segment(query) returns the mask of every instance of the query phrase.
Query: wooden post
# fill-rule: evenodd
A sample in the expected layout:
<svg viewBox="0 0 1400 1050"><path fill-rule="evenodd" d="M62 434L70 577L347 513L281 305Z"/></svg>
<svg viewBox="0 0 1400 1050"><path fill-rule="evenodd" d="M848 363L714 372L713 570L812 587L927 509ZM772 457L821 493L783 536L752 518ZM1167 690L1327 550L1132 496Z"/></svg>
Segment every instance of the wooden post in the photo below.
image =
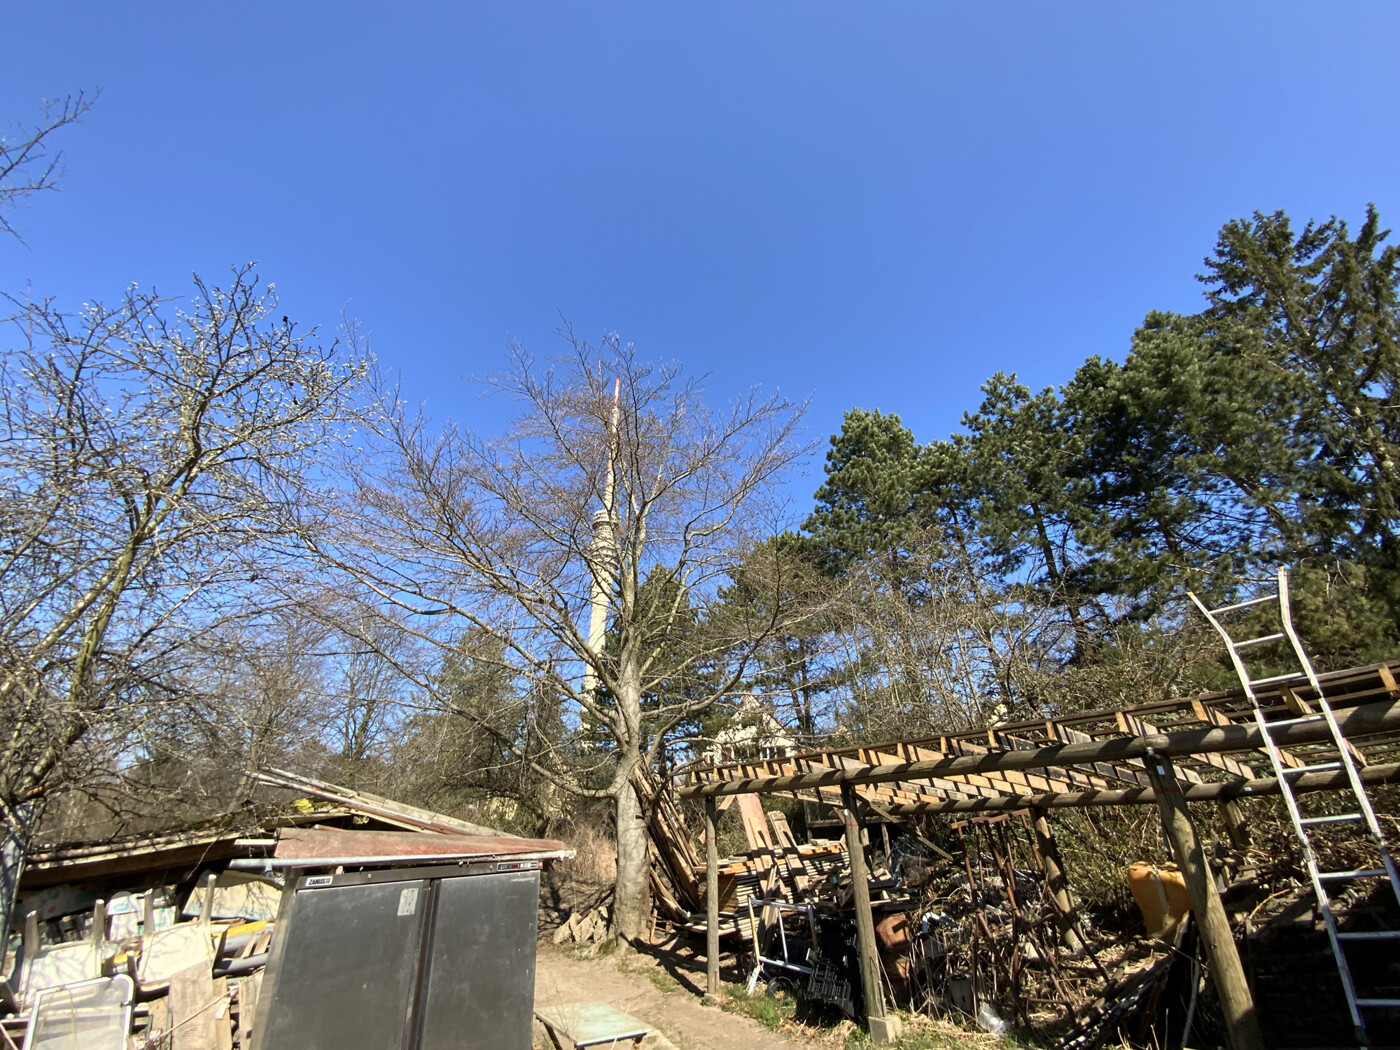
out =
<svg viewBox="0 0 1400 1050"><path fill-rule="evenodd" d="M1263 1050L1264 1045L1252 994L1246 979L1228 920L1205 858L1204 853L1170 759L1149 752L1146 763L1164 827L1182 871L1205 949L1233 1050Z"/></svg>
<svg viewBox="0 0 1400 1050"><path fill-rule="evenodd" d="M1036 808L1033 812L1033 827L1045 872L1047 886L1057 907L1057 921L1065 946L1072 952L1081 951L1084 945L1075 928L1074 908L1062 862L1045 808Z"/></svg>
<svg viewBox="0 0 1400 1050"><path fill-rule="evenodd" d="M865 1012L872 1041L879 1046L899 1038L900 1025L897 1015L887 1013L884 1002L880 965L870 902L867 865L861 839L861 825L857 812L857 797L853 785L842 784L843 819L852 886Z"/></svg>
<svg viewBox="0 0 1400 1050"><path fill-rule="evenodd" d="M706 873L706 951L707 995L718 996L720 986L718 861L717 838L717 807L715 798L711 796L705 799Z"/></svg>
<svg viewBox="0 0 1400 1050"><path fill-rule="evenodd" d="M1219 803L1226 830L1232 846L1237 850L1242 852L1250 847L1251 841L1247 823L1241 808L1236 800L1226 798Z"/></svg>

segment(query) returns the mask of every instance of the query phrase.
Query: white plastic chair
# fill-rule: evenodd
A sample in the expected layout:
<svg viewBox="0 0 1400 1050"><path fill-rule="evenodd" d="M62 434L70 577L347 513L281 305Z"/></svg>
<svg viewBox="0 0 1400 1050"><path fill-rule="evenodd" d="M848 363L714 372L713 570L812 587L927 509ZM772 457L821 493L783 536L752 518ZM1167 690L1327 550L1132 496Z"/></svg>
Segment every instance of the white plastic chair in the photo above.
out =
<svg viewBox="0 0 1400 1050"><path fill-rule="evenodd" d="M49 988L91 980L101 976L102 950L106 923L105 902L99 899L94 906L91 927L88 937L83 941L56 945L40 946L37 912L30 912L26 918L23 940L24 956L17 999L22 1007L27 1008L32 1004L37 993Z"/></svg>
<svg viewBox="0 0 1400 1050"><path fill-rule="evenodd" d="M143 938L141 954L137 970L137 982L144 989L167 982L178 972L200 964L207 965L211 972L215 959L215 951L212 939L211 914L213 900L212 885L216 875L210 874L207 880L203 906L197 919L147 933Z"/></svg>
<svg viewBox="0 0 1400 1050"><path fill-rule="evenodd" d="M36 994L25 1037L25 1050L125 1050L133 1012L134 988L130 976L118 975L43 990Z"/></svg>

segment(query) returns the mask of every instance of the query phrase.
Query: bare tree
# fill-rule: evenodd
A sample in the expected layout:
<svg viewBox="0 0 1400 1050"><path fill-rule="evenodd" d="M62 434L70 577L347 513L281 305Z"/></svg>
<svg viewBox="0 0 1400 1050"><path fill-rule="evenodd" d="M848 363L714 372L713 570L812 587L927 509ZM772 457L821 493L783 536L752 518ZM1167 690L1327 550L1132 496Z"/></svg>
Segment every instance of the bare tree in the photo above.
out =
<svg viewBox="0 0 1400 1050"><path fill-rule="evenodd" d="M23 240L5 215L6 211L21 199L36 193L56 189L60 174L61 154L53 148L53 135L64 127L78 122L96 100L81 92L76 95L44 103L40 122L34 127L10 126L0 138L0 232Z"/></svg>
<svg viewBox="0 0 1400 1050"><path fill-rule="evenodd" d="M409 664L411 641L401 626L390 617L369 615L336 605L330 612L329 621L335 625L335 652L330 660L328 710L333 712L330 742L337 750L336 782L356 787L372 766L381 766L387 758L386 736L403 718L405 676L398 669Z"/></svg>
<svg viewBox="0 0 1400 1050"><path fill-rule="evenodd" d="M378 431L389 456L373 471L353 470L357 498L342 522L341 542L325 552L423 642L447 654L466 630L496 640L521 704L547 694L575 729L594 727L609 744L591 765L586 747L538 747L538 740L502 739L535 774L576 795L613 800L618 848L614 933L630 940L640 932L647 893L647 847L644 815L633 780L660 759L669 733L728 693L741 678L753 650L784 624L785 603L768 601L761 616L710 616L727 575L773 527L773 487L805 451L794 435L804 406L754 393L719 411L705 406L700 383L674 365L650 366L614 336L595 349L569 335L570 354L543 368L521 347L512 348L509 369L490 384L518 404L520 412L502 436L490 439L398 409L384 418ZM590 629L592 600L603 595L610 639L603 647ZM673 679L707 667L703 690L672 691ZM781 597L780 564L766 575L774 594ZM493 721L466 710L458 712L490 729ZM434 697L434 681L424 675L418 687ZM642 601L644 588L667 601Z"/></svg>
<svg viewBox="0 0 1400 1050"><path fill-rule="evenodd" d="M132 732L156 704L169 701L193 639L208 635L221 620L257 608L247 600L263 579L286 569L297 537L312 516L305 512L318 460L360 415L357 387L368 371L368 361L302 334L278 310L272 287L260 288L251 267L243 267L226 291L197 282L192 305L173 314L156 295L132 290L112 309L95 304L70 317L47 303L21 303L9 329L14 339L0 364L0 777L0 814L13 827L24 808L119 766Z"/></svg>
<svg viewBox="0 0 1400 1050"><path fill-rule="evenodd" d="M251 616L228 614L179 648L177 666L169 671L165 703L149 703L117 715L118 721L131 723L117 791L103 793L103 798L135 802L132 822L144 828L160 828L221 815L253 803L260 791L248 772L261 766L320 768L325 762L339 711L329 689L334 652L327 626L295 605L278 604L275 594L256 595L246 590L238 596L260 612Z"/></svg>

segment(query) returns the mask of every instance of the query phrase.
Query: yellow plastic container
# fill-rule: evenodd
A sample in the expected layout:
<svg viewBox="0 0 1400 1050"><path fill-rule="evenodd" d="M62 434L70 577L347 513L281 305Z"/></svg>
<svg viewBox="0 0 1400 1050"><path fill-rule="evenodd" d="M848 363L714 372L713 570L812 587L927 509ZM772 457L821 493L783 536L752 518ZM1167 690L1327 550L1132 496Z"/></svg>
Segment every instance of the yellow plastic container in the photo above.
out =
<svg viewBox="0 0 1400 1050"><path fill-rule="evenodd" d="M1172 941L1179 924L1191 910L1189 894L1183 876L1175 864L1161 866L1146 862L1136 862L1129 865L1127 871L1130 890L1143 916L1148 935L1158 940Z"/></svg>

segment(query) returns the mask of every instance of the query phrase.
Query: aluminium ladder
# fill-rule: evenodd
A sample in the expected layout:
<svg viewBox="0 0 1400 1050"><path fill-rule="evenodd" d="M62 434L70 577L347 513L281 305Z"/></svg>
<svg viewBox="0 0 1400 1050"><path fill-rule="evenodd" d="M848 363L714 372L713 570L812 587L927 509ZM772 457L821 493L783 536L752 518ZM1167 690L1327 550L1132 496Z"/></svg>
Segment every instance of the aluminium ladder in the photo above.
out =
<svg viewBox="0 0 1400 1050"><path fill-rule="evenodd" d="M1251 704L1291 822L1303 854L1342 983L1353 1026L1361 1046L1369 1044L1362 1011L1400 1008L1400 999L1359 998L1345 951L1350 942L1393 940L1400 946L1400 931L1339 931L1328 886L1385 877L1400 903L1400 874L1384 841L1374 810L1361 782L1352 753L1346 743L1312 665L1292 625L1287 568L1280 568L1276 593L1209 610L1193 592L1189 596L1223 640L1236 673ZM1346 823L1363 825L1379 856L1380 867L1343 871L1321 871L1308 829ZM1346 790L1354 801L1354 811L1307 817L1301 812L1291 778L1308 773L1345 771ZM1326 721L1335 758L1302 766L1284 765L1274 733L1289 726ZM1268 686L1283 686L1287 683L1310 686L1318 711L1281 719L1267 719L1254 690ZM1252 680L1241 651L1257 646L1287 641L1300 671ZM1219 618L1231 613L1276 603L1281 631L1237 642Z"/></svg>

